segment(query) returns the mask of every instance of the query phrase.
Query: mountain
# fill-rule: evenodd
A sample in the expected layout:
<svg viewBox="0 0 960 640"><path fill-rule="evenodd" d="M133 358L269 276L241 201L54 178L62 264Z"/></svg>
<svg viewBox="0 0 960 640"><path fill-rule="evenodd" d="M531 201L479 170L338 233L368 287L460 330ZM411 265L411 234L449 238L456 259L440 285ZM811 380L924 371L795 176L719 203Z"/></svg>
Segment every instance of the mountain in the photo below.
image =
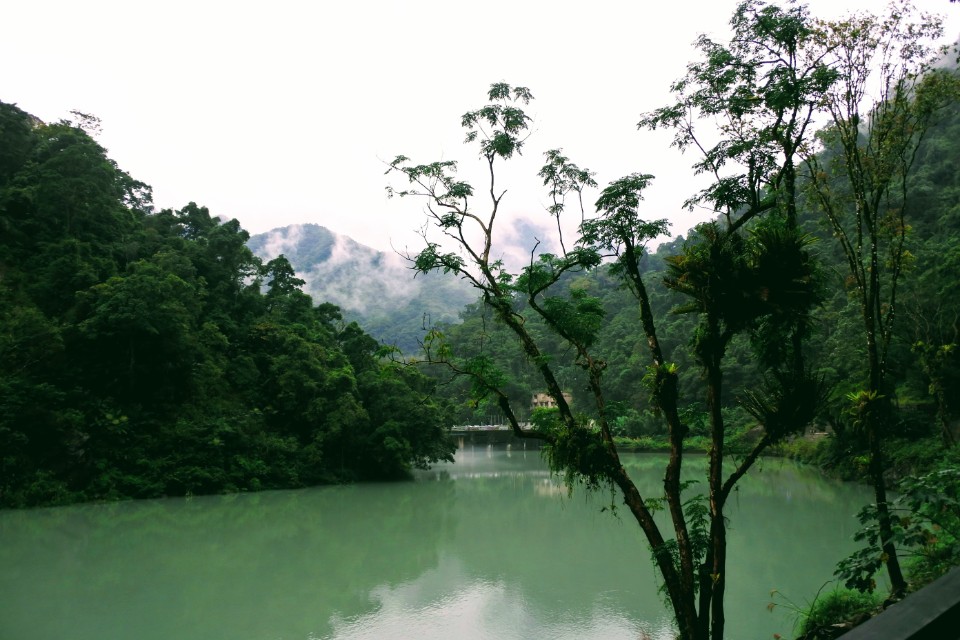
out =
<svg viewBox="0 0 960 640"><path fill-rule="evenodd" d="M397 254L378 251L317 224L301 224L278 228L251 237L247 245L258 256L267 261L283 254L306 283L304 289L317 303L330 302L340 307L348 320L357 320L368 333L383 342L397 345L406 353L413 353L428 324L459 321L458 312L476 297L471 287L453 276L437 273L417 274L406 260Z"/></svg>

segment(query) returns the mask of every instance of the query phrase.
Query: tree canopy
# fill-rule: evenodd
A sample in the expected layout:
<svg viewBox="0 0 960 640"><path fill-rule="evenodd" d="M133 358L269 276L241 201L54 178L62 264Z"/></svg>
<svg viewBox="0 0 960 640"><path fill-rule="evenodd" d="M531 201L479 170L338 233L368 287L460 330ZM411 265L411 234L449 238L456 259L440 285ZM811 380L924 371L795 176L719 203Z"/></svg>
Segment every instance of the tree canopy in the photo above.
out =
<svg viewBox="0 0 960 640"><path fill-rule="evenodd" d="M0 505L12 506L300 486L313 483L400 477L433 461L451 459L453 447L446 437L444 406L433 395L433 381L396 361L356 324L344 322L336 306L313 303L284 256L264 264L245 246L249 237L236 220L222 221L192 202L178 210L153 211L149 187L125 174L85 130L71 122L41 123L13 105L0 105L0 301Z"/></svg>

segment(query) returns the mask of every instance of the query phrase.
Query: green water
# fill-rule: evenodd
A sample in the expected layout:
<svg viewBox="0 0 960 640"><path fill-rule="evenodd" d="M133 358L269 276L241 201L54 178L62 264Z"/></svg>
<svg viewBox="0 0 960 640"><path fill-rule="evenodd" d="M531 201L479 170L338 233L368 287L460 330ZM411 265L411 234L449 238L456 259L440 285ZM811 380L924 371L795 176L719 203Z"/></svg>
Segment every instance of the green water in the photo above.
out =
<svg viewBox="0 0 960 640"><path fill-rule="evenodd" d="M657 582L638 528L624 509L617 518L600 509L611 502L610 495L567 495L547 473L537 452L476 448L459 451L456 465L443 465L411 482L0 512L0 640L204 640L433 639L502 640L536 638L595 640L671 637L669 616L657 592ZM767 611L772 588L802 605L830 578L835 562L851 549L857 509L870 498L864 488L823 479L816 471L769 459L743 482L729 504L728 638L772 638L776 631L788 637L793 618L783 606ZM664 458L638 453L624 458L643 491L655 496Z"/></svg>

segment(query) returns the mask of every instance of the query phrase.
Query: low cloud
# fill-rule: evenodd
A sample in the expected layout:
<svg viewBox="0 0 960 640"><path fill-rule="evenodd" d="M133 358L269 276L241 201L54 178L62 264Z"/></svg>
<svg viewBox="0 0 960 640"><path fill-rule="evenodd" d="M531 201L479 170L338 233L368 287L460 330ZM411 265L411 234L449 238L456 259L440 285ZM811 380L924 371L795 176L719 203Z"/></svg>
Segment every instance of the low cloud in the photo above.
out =
<svg viewBox="0 0 960 640"><path fill-rule="evenodd" d="M531 258L544 253L562 253L557 230L554 225L555 221L545 214L540 217L516 217L509 224L500 227L496 230L494 248L497 255L511 272L517 272L530 264ZM568 249L572 247L573 237L568 240L565 235L564 240Z"/></svg>
<svg viewBox="0 0 960 640"><path fill-rule="evenodd" d="M420 293L421 282L414 279L414 273L399 256L377 252L357 243L345 236L335 234L335 240L328 259L312 266L299 275L307 282L306 291L317 301L326 301L337 305L345 310L364 315L387 312L394 306L405 303Z"/></svg>
<svg viewBox="0 0 960 640"><path fill-rule="evenodd" d="M267 261L272 260L278 257L282 254L288 257L295 254L300 243L303 237L303 225L297 224L286 227L272 230L262 235L266 236L263 242L262 248L258 252L260 257Z"/></svg>

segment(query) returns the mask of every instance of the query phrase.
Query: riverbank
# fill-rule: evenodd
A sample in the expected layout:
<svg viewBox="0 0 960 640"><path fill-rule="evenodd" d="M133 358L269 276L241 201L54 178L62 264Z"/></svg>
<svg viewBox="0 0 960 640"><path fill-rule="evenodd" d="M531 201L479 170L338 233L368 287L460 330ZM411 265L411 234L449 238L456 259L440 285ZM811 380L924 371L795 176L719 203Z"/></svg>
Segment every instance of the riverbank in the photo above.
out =
<svg viewBox="0 0 960 640"><path fill-rule="evenodd" d="M763 455L770 457L781 457L818 467L835 478L848 481L869 481L867 474L867 457L848 444L838 441L832 434L824 432L812 432L768 448ZM956 448L946 449L937 437L926 437L917 439L889 438L885 450L888 466L888 481L895 486L904 478L920 476L946 468L960 468L960 451ZM666 436L645 436L634 438L616 436L614 440L619 452L650 453L670 453L670 444ZM710 438L694 436L684 439L684 453L709 453ZM726 449L727 455L746 455L755 443L748 438L739 438L728 443Z"/></svg>

